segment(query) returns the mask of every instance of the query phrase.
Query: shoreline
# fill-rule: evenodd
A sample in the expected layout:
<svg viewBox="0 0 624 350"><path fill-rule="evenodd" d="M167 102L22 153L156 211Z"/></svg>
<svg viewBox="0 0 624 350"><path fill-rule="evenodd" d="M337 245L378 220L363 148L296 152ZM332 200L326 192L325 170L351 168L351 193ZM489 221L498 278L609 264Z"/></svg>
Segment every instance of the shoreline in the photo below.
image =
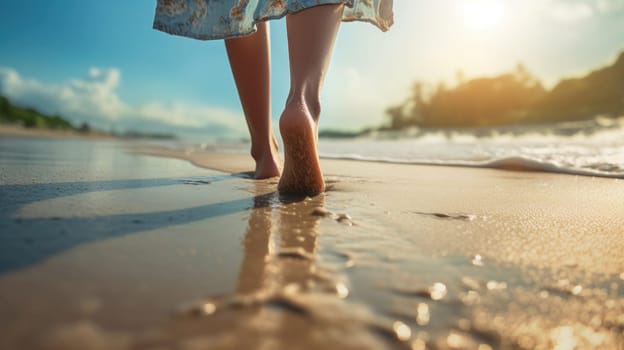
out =
<svg viewBox="0 0 624 350"><path fill-rule="evenodd" d="M609 172L598 169L591 169L567 167L522 156L512 156L479 162L474 162L463 160L440 162L434 160L424 161L414 161L397 159L371 158L354 156L328 155L321 155L320 159L332 160L407 165L453 167L480 169L492 169L510 171L564 174L575 176L597 177L611 179L624 179L624 173ZM113 135L94 132L86 133L47 129L28 128L0 124L0 136L16 137L67 138L101 140L139 141L139 149L141 141L147 141L151 140L158 141L164 139L145 137L126 137L122 135ZM168 155L180 159L186 159L184 155L180 156L180 149L161 147L154 155ZM235 154L247 154L241 150ZM154 153L152 148L145 153ZM198 152L192 148L187 151ZM178 141L168 139L163 141Z"/></svg>
<svg viewBox="0 0 624 350"><path fill-rule="evenodd" d="M28 128L14 125L0 124L0 136L7 137L11 137L54 138L59 139L66 138L92 140L118 140L122 141L135 140L162 140L162 138L145 136L119 135L98 131L97 130L84 132L73 130L61 130L42 128ZM167 138L163 140L169 141L174 139Z"/></svg>
<svg viewBox="0 0 624 350"><path fill-rule="evenodd" d="M85 139L108 140L117 140L121 138L111 135L92 132L84 133L76 131L56 130L52 129L32 128L27 128L19 126L5 125L0 124L0 136L13 137L25 137L58 138L74 138Z"/></svg>
<svg viewBox="0 0 624 350"><path fill-rule="evenodd" d="M505 262L528 264L541 267L552 266L564 267L572 261L594 272L616 274L624 271L624 256L615 253L615 246L624 251L624 241L619 240L620 227L624 227L624 201L624 181L620 179L542 172L436 165L404 164L321 158L321 164L329 188L327 195L337 191L351 193L356 197L370 198L371 202L387 207L385 220L407 231L414 223L413 214L417 212L435 216L474 215L485 219L476 221L482 226L477 230L483 234L495 230L487 216L498 215L510 216L511 225L503 230L513 233L514 239L497 234L503 244L497 248L511 253L503 258L494 248L487 256L500 258ZM196 166L233 174L250 174L253 164L251 157L243 154L180 150L156 146L139 146L132 149L139 154L185 160ZM537 256L533 254L517 254L512 248L519 233L529 233L536 241L529 245L534 251L549 251L548 256ZM567 231L574 232L575 248L562 241L544 241L540 232L551 232ZM607 254L592 253L597 243L601 243L599 251L605 250L604 242L595 242L589 233L595 231L608 234L611 243ZM420 210L406 211L419 196L430 199ZM482 253L490 240L478 239L471 250ZM462 254L467 254L467 250L450 241L449 245ZM570 246L566 253L556 247ZM438 244L435 248L439 251L446 250ZM539 215L547 215L536 221Z"/></svg>

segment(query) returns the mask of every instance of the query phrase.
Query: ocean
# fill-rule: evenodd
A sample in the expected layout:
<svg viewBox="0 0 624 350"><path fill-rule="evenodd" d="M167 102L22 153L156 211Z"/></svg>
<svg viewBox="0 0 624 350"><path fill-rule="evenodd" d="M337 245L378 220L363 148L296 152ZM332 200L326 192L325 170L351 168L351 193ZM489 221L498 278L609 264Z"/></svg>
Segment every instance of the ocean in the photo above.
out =
<svg viewBox="0 0 624 350"><path fill-rule="evenodd" d="M491 128L447 129L423 129L415 128L399 131L379 131L352 138L321 138L319 142L319 152L322 158L332 158L384 162L493 168L538 171L618 178L624 178L624 117L618 119L598 118L590 121L562 123L553 125L518 126ZM214 142L184 145L191 150L217 150L235 152L248 152L248 141L242 142Z"/></svg>

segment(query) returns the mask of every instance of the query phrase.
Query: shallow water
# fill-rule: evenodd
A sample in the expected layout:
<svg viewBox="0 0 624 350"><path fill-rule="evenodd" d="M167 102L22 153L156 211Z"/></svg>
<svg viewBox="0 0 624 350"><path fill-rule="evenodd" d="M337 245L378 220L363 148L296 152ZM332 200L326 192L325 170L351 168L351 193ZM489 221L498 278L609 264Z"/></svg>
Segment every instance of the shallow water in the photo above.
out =
<svg viewBox="0 0 624 350"><path fill-rule="evenodd" d="M392 132L376 132L362 137L342 139L322 138L319 144L320 155L325 158L350 159L402 163L462 166L538 171L619 178L624 178L624 117L617 119L598 118L592 121L543 126L526 126L491 128L423 130L415 128L408 130ZM226 148L233 152L247 152L247 143L231 143L226 145L203 144L185 146L191 149L203 149Z"/></svg>
<svg viewBox="0 0 624 350"><path fill-rule="evenodd" d="M68 140L4 139L0 139L0 297L0 348L41 349L107 349L162 348L181 349L296 348L377 349L618 348L624 346L624 273L596 273L583 268L574 261L551 267L499 262L495 256L483 256L469 249L438 251L434 242L489 226L495 213L466 212L420 211L393 214L380 203L365 200L339 185L369 180L337 177L328 180L332 190L318 197L301 199L283 198L275 193L275 180L256 181L194 167L184 161L135 155L125 151L127 143ZM394 215L409 215L412 225L401 225Z"/></svg>
<svg viewBox="0 0 624 350"><path fill-rule="evenodd" d="M448 165L537 171L620 178L624 178L624 127L616 127L587 133L580 128L577 133L569 135L561 135L552 130L533 130L520 133L493 131L489 135L477 137L467 132L431 132L410 136L403 133L382 133L363 138L348 140L323 140L320 147L322 157L405 163Z"/></svg>
<svg viewBox="0 0 624 350"><path fill-rule="evenodd" d="M493 128L453 129L428 130L414 129L396 132L377 132L366 137L349 140L326 140L321 145L321 155L330 158L340 158L409 163L451 165L539 171L624 178L624 117L617 119L599 118L590 121L531 126L513 126Z"/></svg>

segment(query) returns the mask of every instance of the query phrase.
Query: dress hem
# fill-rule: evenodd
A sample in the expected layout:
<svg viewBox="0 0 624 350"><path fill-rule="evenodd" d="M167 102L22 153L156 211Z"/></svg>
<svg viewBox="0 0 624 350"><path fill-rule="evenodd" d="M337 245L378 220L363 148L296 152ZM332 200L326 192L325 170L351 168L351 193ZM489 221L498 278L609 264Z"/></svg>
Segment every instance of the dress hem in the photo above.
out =
<svg viewBox="0 0 624 350"><path fill-rule="evenodd" d="M266 22L272 20L280 19L289 14L294 14L310 8L310 6L295 10L287 10L274 16L270 16L259 19L253 21L251 30L246 32L230 34L211 35L194 33L180 30L154 20L153 29L167 33L167 34L191 38L205 41L212 40L218 40L238 38L248 36L256 32L258 23ZM363 18L343 18L342 22L362 22L369 23L374 25L383 32L386 32L394 23L392 15L388 20L384 20L383 23L371 19ZM322 6L333 5L342 3L346 6L352 5L352 1L338 1L333 4L323 4L317 6Z"/></svg>

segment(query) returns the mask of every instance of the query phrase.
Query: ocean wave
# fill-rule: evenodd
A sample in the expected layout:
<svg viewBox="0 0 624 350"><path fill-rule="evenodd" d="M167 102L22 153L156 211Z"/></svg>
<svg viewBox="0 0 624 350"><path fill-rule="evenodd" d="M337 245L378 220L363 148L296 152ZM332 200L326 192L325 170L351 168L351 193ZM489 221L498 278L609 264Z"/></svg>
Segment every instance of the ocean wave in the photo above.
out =
<svg viewBox="0 0 624 350"><path fill-rule="evenodd" d="M499 169L505 170L545 172L586 176L592 176L624 179L624 167L608 163L596 163L590 166L580 168L567 165L520 156L512 156L486 161L452 160L420 159L406 159L386 157L369 157L361 155L349 154L321 154L321 158L334 159L366 161L388 163L443 166L452 166Z"/></svg>
<svg viewBox="0 0 624 350"><path fill-rule="evenodd" d="M319 153L323 158L346 159L368 161L413 164L474 167L525 171L537 171L576 175L624 178L624 118L598 118L588 121L559 123L554 125L537 125L489 128L425 130L416 128L410 130L374 132L358 137L340 139L326 138L319 141ZM227 143L220 142L188 145L184 149L199 151L248 152L249 146L248 141Z"/></svg>
<svg viewBox="0 0 624 350"><path fill-rule="evenodd" d="M383 162L436 165L478 167L524 171L537 171L568 174L617 178L624 178L624 117L611 119L599 118L588 121L559 123L554 125L540 125L487 128L426 130L414 128L409 130L378 132L351 139L324 139L318 144L321 157Z"/></svg>

